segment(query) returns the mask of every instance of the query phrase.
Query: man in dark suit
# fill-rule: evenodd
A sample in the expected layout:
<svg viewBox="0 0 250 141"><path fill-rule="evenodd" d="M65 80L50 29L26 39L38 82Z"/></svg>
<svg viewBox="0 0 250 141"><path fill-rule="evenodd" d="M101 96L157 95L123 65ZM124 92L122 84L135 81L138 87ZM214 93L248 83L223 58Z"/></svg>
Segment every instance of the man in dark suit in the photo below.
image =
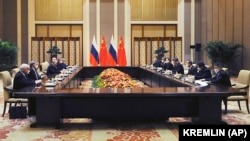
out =
<svg viewBox="0 0 250 141"><path fill-rule="evenodd" d="M49 66L47 70L47 76L51 78L51 77L55 76L55 75L60 73L61 69L59 65L58 64L58 60L56 59L57 60L53 60L51 64Z"/></svg>
<svg viewBox="0 0 250 141"><path fill-rule="evenodd" d="M164 63L162 64L162 68L165 70L172 70L173 68L173 64L171 62L170 58L164 58Z"/></svg>
<svg viewBox="0 0 250 141"><path fill-rule="evenodd" d="M211 83L224 85L226 86L230 86L231 88L231 83L230 78L227 72L225 72L222 68L223 66L221 62L216 62L214 65L214 70L216 74L212 79L205 79L212 82Z"/></svg>
<svg viewBox="0 0 250 141"><path fill-rule="evenodd" d="M193 66L193 62L190 60L186 61L186 62L188 69L188 73L186 74L191 75L195 75L197 72L197 67L195 66Z"/></svg>
<svg viewBox="0 0 250 141"><path fill-rule="evenodd" d="M28 75L29 75L30 71L30 66L27 64L22 64L20 67L20 71L18 72L17 73L14 78L14 83L13 88L15 91L30 86L36 86L34 85L38 84L42 83L41 79L37 80L30 79ZM35 115L35 101L31 98L29 98L28 101L29 102L28 107L29 115Z"/></svg>
<svg viewBox="0 0 250 141"><path fill-rule="evenodd" d="M41 77L38 72L37 70L39 67L39 66L38 62L32 61L30 63L30 73L28 75L30 79L37 80L41 79Z"/></svg>
<svg viewBox="0 0 250 141"><path fill-rule="evenodd" d="M172 61L173 67L173 71L172 69L173 74L179 73L180 74L184 74L184 69L183 65L179 62L178 58L173 58Z"/></svg>
<svg viewBox="0 0 250 141"><path fill-rule="evenodd" d="M161 62L162 64L161 60L160 60L156 57L154 57L152 65L154 66L152 67L161 67Z"/></svg>
<svg viewBox="0 0 250 141"><path fill-rule="evenodd" d="M65 59L64 58L60 58L59 60L58 58L58 62L61 69L65 69L69 66L65 63Z"/></svg>
<svg viewBox="0 0 250 141"><path fill-rule="evenodd" d="M14 82L13 89L16 90L21 89L28 86L35 86L35 85L40 83L43 81L39 80L36 80L30 79L28 75L30 72L30 66L27 64L22 64L20 67L20 71L16 74L14 78Z"/></svg>
<svg viewBox="0 0 250 141"><path fill-rule="evenodd" d="M197 73L195 75L195 80L203 79L207 79L212 78L211 70L205 66L206 65L202 62L201 62L197 64Z"/></svg>

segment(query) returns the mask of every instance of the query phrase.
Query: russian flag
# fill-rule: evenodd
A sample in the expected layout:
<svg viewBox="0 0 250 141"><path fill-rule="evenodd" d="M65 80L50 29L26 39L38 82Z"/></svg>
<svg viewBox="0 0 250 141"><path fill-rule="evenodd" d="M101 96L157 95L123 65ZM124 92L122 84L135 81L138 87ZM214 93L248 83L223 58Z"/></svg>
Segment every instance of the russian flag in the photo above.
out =
<svg viewBox="0 0 250 141"><path fill-rule="evenodd" d="M97 66L99 63L99 57L97 49L96 50L97 45L96 41L95 36L93 36L92 45L91 44L90 58L90 64L93 66Z"/></svg>
<svg viewBox="0 0 250 141"><path fill-rule="evenodd" d="M114 44L114 39L112 34L109 50L109 58L108 56L109 60L109 65L112 66L116 66L117 62L117 55L116 50Z"/></svg>

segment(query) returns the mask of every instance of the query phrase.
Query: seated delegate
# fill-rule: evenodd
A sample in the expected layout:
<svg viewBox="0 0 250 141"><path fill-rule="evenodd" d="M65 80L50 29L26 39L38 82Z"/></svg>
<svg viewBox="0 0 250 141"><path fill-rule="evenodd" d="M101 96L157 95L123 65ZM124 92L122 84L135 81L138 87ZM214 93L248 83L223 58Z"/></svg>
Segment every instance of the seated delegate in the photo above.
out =
<svg viewBox="0 0 250 141"><path fill-rule="evenodd" d="M197 73L195 75L195 80L203 79L207 79L212 78L211 70L205 66L206 65L202 62L201 62L197 64Z"/></svg>
<svg viewBox="0 0 250 141"><path fill-rule="evenodd" d="M35 86L37 84L41 84L42 82L42 80L40 79L31 79L29 76L30 70L30 66L27 64L22 64L20 67L20 71L18 72L17 73L14 78L14 82L12 83L14 83L13 88L15 91L30 86ZM28 107L28 114L31 115L35 115L36 111L35 113L36 106L34 98L29 98L28 101L29 102Z"/></svg>
<svg viewBox="0 0 250 141"><path fill-rule="evenodd" d="M161 60L157 59L157 57L154 57L153 64L152 62L153 67L161 67Z"/></svg>
<svg viewBox="0 0 250 141"><path fill-rule="evenodd" d="M20 71L18 72L17 73L14 78L14 82L13 89L16 90L21 89L28 86L35 86L37 84L42 83L42 80L40 79L36 80L30 79L31 78L27 75L30 73L30 66L27 64L22 64L20 67Z"/></svg>
<svg viewBox="0 0 250 141"><path fill-rule="evenodd" d="M30 79L37 80L41 79L41 77L37 70L38 70L39 66L38 62L32 61L30 63L30 71L28 75Z"/></svg>
<svg viewBox="0 0 250 141"><path fill-rule="evenodd" d="M162 63L162 68L165 70L172 70L173 68L173 64L171 62L170 58L165 58L164 61L163 65Z"/></svg>
<svg viewBox="0 0 250 141"><path fill-rule="evenodd" d="M230 78L227 72L226 72L222 69L222 65L223 66L221 62L217 62L214 64L214 68L215 76L212 78L208 78L204 80L211 81L211 83L224 85L226 86L230 86L231 88L231 83Z"/></svg>
<svg viewBox="0 0 250 141"><path fill-rule="evenodd" d="M190 75L195 75L197 72L197 67L193 66L193 62L191 60L187 60L189 61L186 61L186 63L188 70L187 74Z"/></svg>
<svg viewBox="0 0 250 141"><path fill-rule="evenodd" d="M58 64L58 61L57 60L53 60L53 61L49 66L47 70L47 72L46 72L48 77L52 77L56 75L57 74L59 74L61 70L62 70Z"/></svg>
<svg viewBox="0 0 250 141"><path fill-rule="evenodd" d="M59 60L58 58L58 65L59 65L61 69L65 69L69 66L65 63L65 59L64 58L60 58Z"/></svg>
<svg viewBox="0 0 250 141"><path fill-rule="evenodd" d="M173 69L172 70L173 74L179 73L180 74L184 74L184 69L183 65L179 62L178 58L174 58L172 59Z"/></svg>

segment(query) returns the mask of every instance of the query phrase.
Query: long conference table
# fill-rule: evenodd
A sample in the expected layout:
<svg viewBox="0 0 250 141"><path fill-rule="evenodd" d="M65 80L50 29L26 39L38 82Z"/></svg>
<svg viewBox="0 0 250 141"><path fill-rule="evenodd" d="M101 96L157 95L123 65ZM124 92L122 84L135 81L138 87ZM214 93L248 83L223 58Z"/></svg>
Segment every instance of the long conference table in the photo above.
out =
<svg viewBox="0 0 250 141"><path fill-rule="evenodd" d="M243 89L241 90L223 86L211 84L203 87L196 86L190 83L182 81L171 76L165 75L154 70L141 67L113 67L130 75L131 77L141 81L149 87L135 88L79 88L79 86L83 80L91 79L96 75L100 74L103 70L110 67L78 67L75 71L54 87L47 87L43 86L35 87L28 87L13 93L14 97L25 98L36 98L36 122L31 125L31 127L35 127L39 125L46 125L58 127L62 124L62 120L66 118L90 118L94 120L136 120L140 121L147 120L165 120L171 117L191 117L198 120L197 123L202 124L222 124L222 112L221 103L223 99L231 95L247 95L247 90Z"/></svg>

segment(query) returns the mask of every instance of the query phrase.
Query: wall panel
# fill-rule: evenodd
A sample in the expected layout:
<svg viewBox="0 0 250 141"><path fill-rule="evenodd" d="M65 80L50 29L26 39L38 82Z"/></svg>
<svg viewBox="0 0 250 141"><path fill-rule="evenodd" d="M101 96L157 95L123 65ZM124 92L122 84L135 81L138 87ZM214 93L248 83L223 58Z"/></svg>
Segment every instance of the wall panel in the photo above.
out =
<svg viewBox="0 0 250 141"><path fill-rule="evenodd" d="M211 0L207 0L207 10L206 8L207 12L207 20L206 18L207 22L207 27L206 31L207 35L207 41L211 41L213 38L213 1Z"/></svg>
<svg viewBox="0 0 250 141"><path fill-rule="evenodd" d="M250 69L250 66L247 60L249 60L250 48L250 42L248 38L250 35L250 14L249 16L250 10L250 0L202 0L201 7L201 35L202 45L204 45L210 41L217 41L215 40L223 41L226 43L238 43L243 45L245 49L241 50L241 49L237 50L238 57L234 60L234 64L233 74L237 74L237 73L241 68L245 68ZM205 63L209 63L209 60L206 60L206 56L204 56Z"/></svg>
<svg viewBox="0 0 250 141"><path fill-rule="evenodd" d="M218 0L219 4L219 13L218 11L219 18L218 16L219 27L218 32L219 30L219 36L218 40L221 41L225 41L225 37L226 31L225 26L226 28L225 24L226 26L226 20L225 13L226 15L226 10L225 3L226 5L226 0Z"/></svg>
<svg viewBox="0 0 250 141"><path fill-rule="evenodd" d="M201 24L200 22L201 26L201 41L202 43L206 43L207 41L207 0L202 0L201 7Z"/></svg>
<svg viewBox="0 0 250 141"><path fill-rule="evenodd" d="M153 37L164 36L164 26L144 26L144 36L147 37L148 36Z"/></svg>
<svg viewBox="0 0 250 141"><path fill-rule="evenodd" d="M234 0L234 10L235 8L234 13L234 35L233 33L234 37L234 42L237 43L242 44L242 34L243 30L242 32L243 28L243 9L242 11L243 5L243 1L241 0Z"/></svg>
<svg viewBox="0 0 250 141"><path fill-rule="evenodd" d="M234 19L233 21L234 15L234 0L226 0L226 16L225 14L226 18L226 42L231 42L233 41L233 37L234 31L233 32L234 23Z"/></svg>
<svg viewBox="0 0 250 141"><path fill-rule="evenodd" d="M212 2L213 6L212 13L213 16L212 25L213 26L212 31L213 40L218 40L219 36L219 17L218 12L219 14L219 9L218 0L212 0L213 4Z"/></svg>
<svg viewBox="0 0 250 141"><path fill-rule="evenodd" d="M35 0L35 20L38 21L64 21L62 20L71 21L78 20L82 21L84 13L83 12L83 1L85 0Z"/></svg>
<svg viewBox="0 0 250 141"><path fill-rule="evenodd" d="M49 37L55 37L53 36L62 37L70 36L70 26L60 25L50 25L49 28Z"/></svg>
<svg viewBox="0 0 250 141"><path fill-rule="evenodd" d="M244 60L243 61L243 68L248 69L250 69L250 65L249 61L250 59L250 39L249 41L250 33L250 13L249 15L250 11L250 1L248 0L243 0L243 43L244 47L243 56Z"/></svg>
<svg viewBox="0 0 250 141"><path fill-rule="evenodd" d="M131 20L134 21L177 21L178 9L178 1L176 0L131 0Z"/></svg>
<svg viewBox="0 0 250 141"><path fill-rule="evenodd" d="M36 26L36 36L39 37L44 37L49 36L48 31L48 26L46 25L38 25L40 26Z"/></svg>
<svg viewBox="0 0 250 141"><path fill-rule="evenodd" d="M166 35L163 36L169 37L173 37L177 36L177 26L175 25L169 25L165 27L165 31Z"/></svg>

